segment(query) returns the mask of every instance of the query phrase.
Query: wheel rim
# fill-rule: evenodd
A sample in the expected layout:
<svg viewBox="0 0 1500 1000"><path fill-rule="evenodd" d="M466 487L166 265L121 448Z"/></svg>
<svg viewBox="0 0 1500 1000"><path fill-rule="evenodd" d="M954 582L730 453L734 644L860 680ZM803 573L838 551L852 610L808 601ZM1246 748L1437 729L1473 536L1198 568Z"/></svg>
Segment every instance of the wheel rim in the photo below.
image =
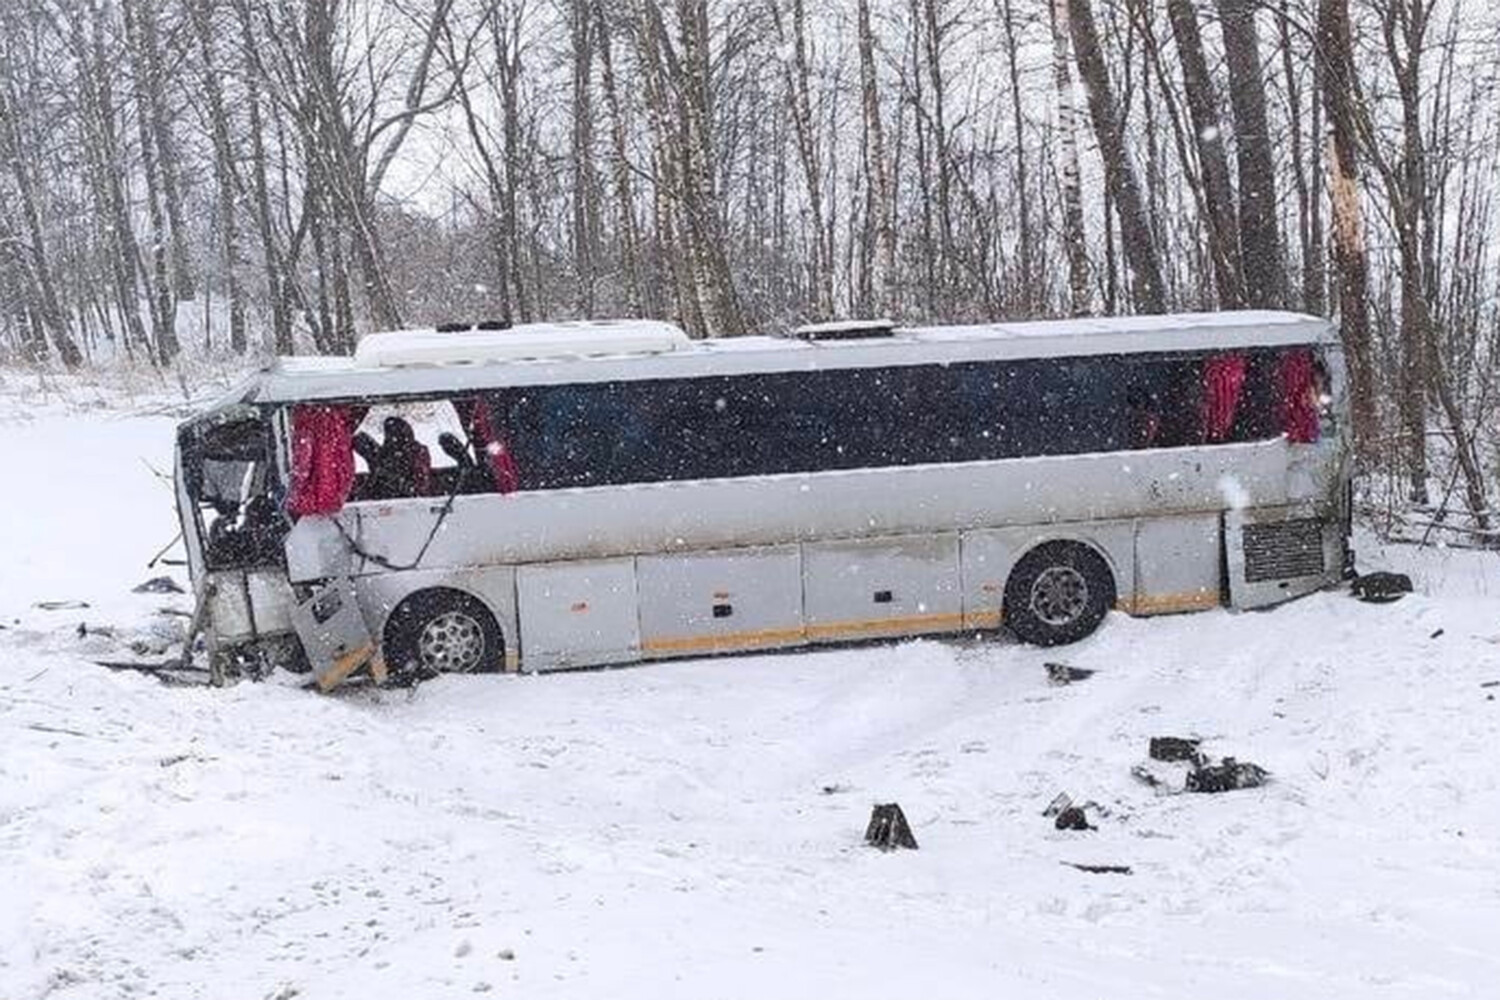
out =
<svg viewBox="0 0 1500 1000"><path fill-rule="evenodd" d="M428 671L459 673L474 671L480 665L485 649L484 633L479 623L472 615L451 610L431 620L423 629L418 639L417 650L421 666Z"/></svg>
<svg viewBox="0 0 1500 1000"><path fill-rule="evenodd" d="M1088 585L1083 575L1073 568L1066 566L1052 566L1040 573L1031 586L1030 606L1033 613L1043 622L1052 626L1066 626L1078 620L1087 608L1089 597Z"/></svg>

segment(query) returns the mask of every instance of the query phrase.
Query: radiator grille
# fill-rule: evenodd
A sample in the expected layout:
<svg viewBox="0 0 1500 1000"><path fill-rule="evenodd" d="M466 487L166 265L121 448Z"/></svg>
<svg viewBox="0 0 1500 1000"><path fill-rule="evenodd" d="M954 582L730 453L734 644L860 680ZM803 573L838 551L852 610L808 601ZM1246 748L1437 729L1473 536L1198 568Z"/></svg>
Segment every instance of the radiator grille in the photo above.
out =
<svg viewBox="0 0 1500 1000"><path fill-rule="evenodd" d="M1245 575L1247 582L1256 583L1321 574L1325 569L1321 521L1314 519L1301 519L1274 523L1245 525L1243 533L1243 549L1245 560Z"/></svg>

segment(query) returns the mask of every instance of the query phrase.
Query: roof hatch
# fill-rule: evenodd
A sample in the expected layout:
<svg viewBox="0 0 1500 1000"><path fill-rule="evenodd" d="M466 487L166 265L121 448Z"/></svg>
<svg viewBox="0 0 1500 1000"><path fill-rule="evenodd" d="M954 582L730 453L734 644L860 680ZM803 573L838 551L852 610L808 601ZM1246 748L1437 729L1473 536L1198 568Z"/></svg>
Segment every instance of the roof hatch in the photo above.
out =
<svg viewBox="0 0 1500 1000"><path fill-rule="evenodd" d="M890 319L855 319L809 324L797 327L792 332L793 337L806 341L847 340L892 337L896 324Z"/></svg>

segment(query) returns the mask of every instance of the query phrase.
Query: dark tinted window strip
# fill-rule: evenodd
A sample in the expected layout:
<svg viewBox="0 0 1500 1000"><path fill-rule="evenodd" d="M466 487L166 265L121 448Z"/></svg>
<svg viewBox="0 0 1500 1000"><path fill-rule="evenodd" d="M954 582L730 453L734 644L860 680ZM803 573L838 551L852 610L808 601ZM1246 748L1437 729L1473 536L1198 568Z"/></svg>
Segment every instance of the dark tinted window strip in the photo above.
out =
<svg viewBox="0 0 1500 1000"><path fill-rule="evenodd" d="M961 462L1201 444L1202 357L1131 355L714 376L683 379L530 386L498 391L490 396L521 472L521 488L531 490ZM1273 379L1277 350L1248 351L1244 387L1229 442L1275 438Z"/></svg>

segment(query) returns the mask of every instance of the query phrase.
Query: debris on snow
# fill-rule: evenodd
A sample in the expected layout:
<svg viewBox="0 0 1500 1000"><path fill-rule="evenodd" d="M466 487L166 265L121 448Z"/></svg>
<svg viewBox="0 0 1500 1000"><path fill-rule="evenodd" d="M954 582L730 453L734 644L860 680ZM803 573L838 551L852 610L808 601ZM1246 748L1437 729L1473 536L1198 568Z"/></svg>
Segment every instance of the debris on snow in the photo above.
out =
<svg viewBox="0 0 1500 1000"><path fill-rule="evenodd" d="M1265 769L1253 763L1236 761L1233 757L1227 757L1219 764L1201 763L1187 774L1185 790L1190 792L1217 793L1258 787L1266 783L1270 775Z"/></svg>
<svg viewBox="0 0 1500 1000"><path fill-rule="evenodd" d="M151 578L132 588L132 593L181 594L186 591L170 576L163 575Z"/></svg>
<svg viewBox="0 0 1500 1000"><path fill-rule="evenodd" d="M91 606L88 602L80 600L49 600L33 602L33 608L46 611L87 609Z"/></svg>
<svg viewBox="0 0 1500 1000"><path fill-rule="evenodd" d="M1075 681L1085 680L1093 675L1096 671L1092 669L1081 668L1058 662L1048 662L1044 664L1050 684L1060 686L1067 685Z"/></svg>
<svg viewBox="0 0 1500 1000"><path fill-rule="evenodd" d="M1059 830L1092 831L1096 828L1089 823L1083 808L1070 805L1059 813L1054 822L1055 828Z"/></svg>
<svg viewBox="0 0 1500 1000"><path fill-rule="evenodd" d="M1200 751L1201 739L1164 736L1166 737L1152 737L1149 742L1148 755L1152 760L1168 762L1177 761L1196 761L1200 759Z"/></svg>
<svg viewBox="0 0 1500 1000"><path fill-rule="evenodd" d="M1131 768L1132 776L1163 795L1190 792L1214 793L1257 787L1266 783L1271 774L1258 765L1228 757L1216 762L1200 751L1201 740L1196 738L1154 737L1149 741L1148 760Z"/></svg>
<svg viewBox="0 0 1500 1000"><path fill-rule="evenodd" d="M866 843L885 851L901 848L910 849L917 849L918 845L901 808L897 803L878 804L874 807L865 836Z"/></svg>
<svg viewBox="0 0 1500 1000"><path fill-rule="evenodd" d="M1382 571L1356 576L1351 585L1351 595L1357 599L1369 603L1390 603L1413 591L1412 579L1406 574Z"/></svg>
<svg viewBox="0 0 1500 1000"><path fill-rule="evenodd" d="M1071 805L1071 797L1065 791L1054 797L1041 815L1045 818L1051 818L1056 816Z"/></svg>
<svg viewBox="0 0 1500 1000"><path fill-rule="evenodd" d="M1060 862L1065 865L1086 873L1095 874L1108 874L1129 875L1133 874L1131 867L1124 865L1100 865L1069 862Z"/></svg>
<svg viewBox="0 0 1500 1000"><path fill-rule="evenodd" d="M1092 808L1104 813L1106 812L1097 803L1090 801L1076 806L1066 792L1057 794L1043 812L1043 818L1053 818L1055 830L1093 830L1097 828L1089 823L1085 810Z"/></svg>

